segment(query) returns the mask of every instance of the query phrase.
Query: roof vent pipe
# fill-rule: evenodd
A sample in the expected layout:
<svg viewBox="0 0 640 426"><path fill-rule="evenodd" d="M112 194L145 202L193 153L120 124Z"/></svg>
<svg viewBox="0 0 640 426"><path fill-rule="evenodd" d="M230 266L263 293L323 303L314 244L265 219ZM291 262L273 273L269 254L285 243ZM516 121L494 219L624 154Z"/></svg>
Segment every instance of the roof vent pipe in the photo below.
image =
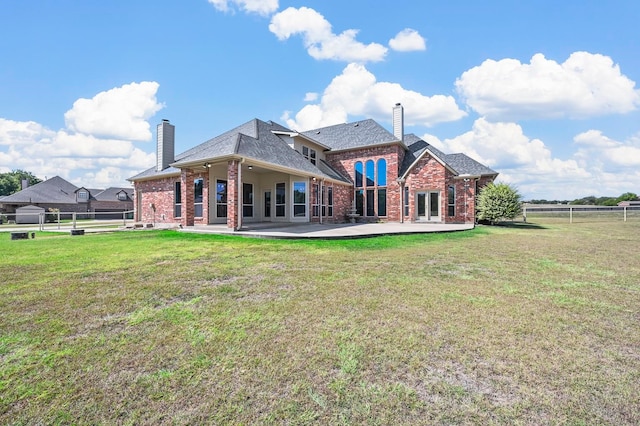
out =
<svg viewBox="0 0 640 426"><path fill-rule="evenodd" d="M396 103L393 109L392 119L393 129L393 133L396 138L404 143L404 109L400 103Z"/></svg>
<svg viewBox="0 0 640 426"><path fill-rule="evenodd" d="M175 161L174 155L175 139L175 126L170 124L169 120L163 119L161 123L157 125L157 165L156 170L161 171L169 167L169 165Z"/></svg>

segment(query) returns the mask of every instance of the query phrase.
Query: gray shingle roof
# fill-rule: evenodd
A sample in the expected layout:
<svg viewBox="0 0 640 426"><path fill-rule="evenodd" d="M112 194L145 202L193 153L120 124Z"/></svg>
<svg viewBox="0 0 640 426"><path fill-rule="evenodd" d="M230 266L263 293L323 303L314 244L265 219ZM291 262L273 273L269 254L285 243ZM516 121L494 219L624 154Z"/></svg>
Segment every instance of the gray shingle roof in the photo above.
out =
<svg viewBox="0 0 640 426"><path fill-rule="evenodd" d="M124 191L127 195L129 201L133 198L133 189L129 188L111 187L96 193L92 192L92 198L98 201L120 201L118 198L118 193ZM95 191L94 189L90 191Z"/></svg>
<svg viewBox="0 0 640 426"><path fill-rule="evenodd" d="M61 204L65 204L76 203L76 198L75 191L79 188L59 176L55 176L47 180L5 197L2 202L6 204L38 203Z"/></svg>
<svg viewBox="0 0 640 426"><path fill-rule="evenodd" d="M301 134L331 148L332 151L341 150L352 149L395 142L400 142L395 136L372 119L357 121L359 122L340 124L303 132Z"/></svg>
<svg viewBox="0 0 640 426"><path fill-rule="evenodd" d="M428 150L430 154L436 157L459 175L467 174L472 175L497 175L498 173L480 163L464 154L460 153L454 154L446 154L429 144L425 141L413 134L409 134L404 137L405 142L408 146L401 168L400 175L404 175L409 169L414 162Z"/></svg>
<svg viewBox="0 0 640 426"><path fill-rule="evenodd" d="M291 130L272 121L266 122L258 119L254 119L211 139L177 156L173 166L160 172L155 171L155 167L147 170L131 178L133 180L149 177L160 177L181 172L178 167L200 161L204 163L213 159L230 155L237 155L247 158L315 175L350 182L348 180L326 165L322 168L313 165L299 153L291 148L285 140L272 132L291 132Z"/></svg>
<svg viewBox="0 0 640 426"><path fill-rule="evenodd" d="M468 174L471 175L497 175L498 173L493 170L462 153L457 153L453 154L447 154L444 161L460 175Z"/></svg>

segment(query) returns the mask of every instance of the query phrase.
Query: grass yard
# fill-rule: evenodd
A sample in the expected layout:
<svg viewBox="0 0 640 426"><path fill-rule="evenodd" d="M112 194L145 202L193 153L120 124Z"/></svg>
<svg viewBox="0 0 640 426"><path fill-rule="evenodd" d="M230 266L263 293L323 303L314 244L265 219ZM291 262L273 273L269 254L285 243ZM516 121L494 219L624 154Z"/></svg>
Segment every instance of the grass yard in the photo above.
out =
<svg viewBox="0 0 640 426"><path fill-rule="evenodd" d="M37 233L35 239L11 241L7 232L0 235L0 424L483 424L640 425L640 222L570 223L547 217L531 227L480 227L465 233L382 237L341 241L280 241L183 234L172 231L143 231L70 237L66 234Z"/></svg>

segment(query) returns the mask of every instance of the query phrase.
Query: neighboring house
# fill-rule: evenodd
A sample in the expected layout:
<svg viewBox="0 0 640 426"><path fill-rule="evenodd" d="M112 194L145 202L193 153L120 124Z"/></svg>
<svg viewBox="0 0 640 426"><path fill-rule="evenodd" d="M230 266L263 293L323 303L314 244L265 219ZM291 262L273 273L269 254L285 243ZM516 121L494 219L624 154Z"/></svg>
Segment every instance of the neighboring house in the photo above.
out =
<svg viewBox="0 0 640 426"><path fill-rule="evenodd" d="M0 206L6 214L14 214L18 208L29 205L41 207L46 210L57 209L61 212L69 213L102 212L121 212L133 210L133 190L128 188L88 189L84 187L78 187L58 176L56 176L47 180L26 188L9 196L1 197ZM106 218L105 215L99 215L98 218ZM122 217L121 213L118 217Z"/></svg>
<svg viewBox="0 0 640 426"><path fill-rule="evenodd" d="M633 200L629 201L622 201L617 204L618 206L625 207L633 207L640 206L640 200Z"/></svg>
<svg viewBox="0 0 640 426"><path fill-rule="evenodd" d="M498 173L463 154L445 154L414 135L404 135L403 108L398 103L393 109L393 134L371 119L301 132L297 132L270 121L252 120L175 156L174 151L175 129L166 119L158 125L157 165L129 179L134 185L135 219L142 222L178 223L184 226L221 223L238 230L245 222L297 222L342 223L357 215L359 221L470 223L475 222L475 197L481 187L494 180Z"/></svg>

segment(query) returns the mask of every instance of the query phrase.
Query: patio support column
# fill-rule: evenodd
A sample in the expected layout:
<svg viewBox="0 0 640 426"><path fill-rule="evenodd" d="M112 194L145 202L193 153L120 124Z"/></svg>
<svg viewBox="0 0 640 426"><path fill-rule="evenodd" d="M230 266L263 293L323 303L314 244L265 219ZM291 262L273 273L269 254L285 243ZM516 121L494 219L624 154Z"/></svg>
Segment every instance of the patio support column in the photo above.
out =
<svg viewBox="0 0 640 426"><path fill-rule="evenodd" d="M184 226L193 226L194 224L195 209L194 202L194 174L192 170L188 169L181 169L181 193L182 197L181 201L183 210L182 214L181 223Z"/></svg>
<svg viewBox="0 0 640 426"><path fill-rule="evenodd" d="M232 160L228 162L227 175L227 227L237 231L239 222L238 217L239 213L238 211L239 185L238 176L239 162L236 160Z"/></svg>

